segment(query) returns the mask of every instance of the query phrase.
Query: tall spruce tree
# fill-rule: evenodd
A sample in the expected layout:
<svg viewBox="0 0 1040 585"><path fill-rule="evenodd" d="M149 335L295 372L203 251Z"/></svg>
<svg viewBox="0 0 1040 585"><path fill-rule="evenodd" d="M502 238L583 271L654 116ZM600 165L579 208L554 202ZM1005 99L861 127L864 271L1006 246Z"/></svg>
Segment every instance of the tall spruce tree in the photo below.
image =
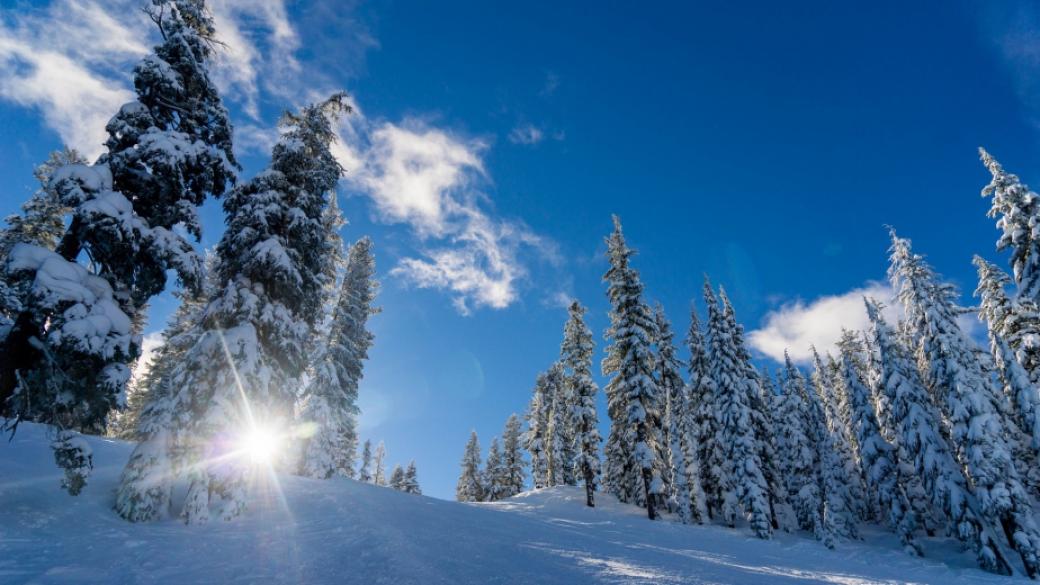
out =
<svg viewBox="0 0 1040 585"><path fill-rule="evenodd" d="M992 181L982 189L982 197L991 197L991 208L988 213L988 217L997 218L997 229L1002 231L997 243L997 251L1011 250L1011 265L1015 282L1019 288L1018 297L1032 301L1035 305L1040 303L1040 202L1036 193L1032 192L1016 175L1007 172L986 150L979 148L980 158L992 175Z"/></svg>
<svg viewBox="0 0 1040 585"><path fill-rule="evenodd" d="M50 183L55 171L67 165L81 165L87 162L77 151L67 148L51 153L46 161L35 168L33 173L41 187L20 207L20 213L10 215L5 219L7 226L0 230L0 265L5 262L14 246L19 243L27 243L50 250L54 249L65 230L65 217L70 211L62 202L56 190L51 187Z"/></svg>
<svg viewBox="0 0 1040 585"><path fill-rule="evenodd" d="M884 395L889 409L888 420L893 430L893 441L897 448L901 459L910 464L934 507L942 512L957 537L975 552L980 567L1001 574L1011 574L1011 567L1007 555L996 540L997 536L984 518L975 496L972 492L962 470L941 433L939 417L912 358L895 333L881 318L879 304L867 299L867 311L872 324L871 335L879 353L880 377L878 381L879 394Z"/></svg>
<svg viewBox="0 0 1040 585"><path fill-rule="evenodd" d="M381 486L386 486L387 484L385 465L386 450L384 442L380 441L376 447L373 457L373 472L372 483Z"/></svg>
<svg viewBox="0 0 1040 585"><path fill-rule="evenodd" d="M712 476L706 464L709 459L709 448L714 445L717 429L717 422L712 411L713 383L710 374L710 368L699 318L691 302L690 316L691 322L685 341L690 355L689 368L689 379L686 391L686 414L681 432L685 459L687 466L687 482L690 487L692 515L699 524L710 520L707 493L712 490L709 480Z"/></svg>
<svg viewBox="0 0 1040 585"><path fill-rule="evenodd" d="M284 133L273 149L270 167L250 181L236 188L223 202L229 226L217 247L215 273L216 289L200 320L198 339L170 374L171 386L178 391L166 399L176 401L177 468L188 471L190 485L182 515L187 523L207 522L213 507L221 518L235 517L246 505L246 479L254 467L240 457L231 457L244 437L260 432L287 434L294 407L296 386L308 363L307 349L323 299L322 290L330 256L322 224L326 201L343 171L329 150L335 136L332 125L336 117L348 109L342 93L283 117Z"/></svg>
<svg viewBox="0 0 1040 585"><path fill-rule="evenodd" d="M980 360L974 344L956 321L959 312L954 289L943 283L921 256L911 252L909 240L897 237L893 230L889 277L906 314L906 330L920 357L924 382L944 414L957 459L965 471L978 501L978 512L986 522L1003 528L1010 546L1020 554L1029 575L1033 578L1040 570L1040 533L1033 521L1031 503L1014 462L1010 440L1017 440L1003 416L999 404L1003 398Z"/></svg>
<svg viewBox="0 0 1040 585"><path fill-rule="evenodd" d="M782 475L786 481L788 500L792 505L799 528L812 532L818 539L824 537L820 483L820 464L816 443L815 422L810 411L804 377L785 353L785 366L782 382L782 397L779 403L777 441L782 457Z"/></svg>
<svg viewBox="0 0 1040 585"><path fill-rule="evenodd" d="M388 482L388 487L400 491L404 491L405 487L405 474L403 469L399 464L395 464L390 475Z"/></svg>
<svg viewBox="0 0 1040 585"><path fill-rule="evenodd" d="M748 379L753 371L748 363L739 330L706 281L705 298L708 309L707 344L713 382L712 411L717 420L718 428L709 458L714 493L709 495L709 500L717 510L718 517L729 526L734 527L738 514L743 513L754 533L761 538L769 538L772 530L772 511L770 507L770 488L762 471L761 446L757 438L753 411L753 393L759 392L757 383Z"/></svg>
<svg viewBox="0 0 1040 585"><path fill-rule="evenodd" d="M669 475L666 485L669 509L675 512L681 523L690 523L695 519L690 505L692 499L684 444L688 439L684 436L689 426L685 388L685 384L680 373L682 365L677 356L677 351L674 342L674 334L661 306L657 305L654 311L656 338L655 378L659 389L665 398L663 418L663 435L667 445L664 473Z"/></svg>
<svg viewBox="0 0 1040 585"><path fill-rule="evenodd" d="M527 414L527 430L523 437L524 445L530 456L533 487L538 489L550 486L550 471L548 458L549 436L548 432L549 418L553 394L553 387L549 379L548 373L540 373L537 377L532 397Z"/></svg>
<svg viewBox="0 0 1040 585"><path fill-rule="evenodd" d="M485 500L485 490L481 476L481 458L479 442L476 431L472 431L464 452L461 464L461 473L456 486L456 499L460 502L480 502Z"/></svg>
<svg viewBox="0 0 1040 585"><path fill-rule="evenodd" d="M912 510L910 502L900 482L900 469L895 448L882 434L877 418L871 391L864 379L863 373L866 367L862 356L866 350L858 336L844 329L839 343L840 355L839 369L836 383L848 397L850 413L850 427L855 438L856 455L866 483L867 509L873 512L877 519L886 522L890 528L898 534L905 551L919 557L922 552L913 535L917 522Z"/></svg>
<svg viewBox="0 0 1040 585"><path fill-rule="evenodd" d="M406 468L403 486L403 492L416 495L423 495L418 481L415 461L413 459Z"/></svg>
<svg viewBox="0 0 1040 585"><path fill-rule="evenodd" d="M301 419L316 426L313 435L306 439L300 470L303 475L316 478L327 478L338 472L349 476L354 464L353 457L357 441L356 425L358 386L363 374L363 365L374 339L373 334L365 327L369 316L379 311L373 305L378 285L374 279L375 265L369 238L362 238L350 248L337 306L326 344L319 344L314 373L303 395Z"/></svg>
<svg viewBox="0 0 1040 585"><path fill-rule="evenodd" d="M585 308L575 300L568 308L569 317L564 328L564 337L561 347L560 361L565 370L565 382L570 389L570 394L574 399L574 436L575 454L573 472L576 479L584 483L587 507L594 507L594 495L599 483L600 473L599 445L601 440L598 428L598 417L596 409L596 394L599 390L592 378L592 360L594 345L592 333L584 321Z"/></svg>
<svg viewBox="0 0 1040 585"><path fill-rule="evenodd" d="M493 502L504 498L507 492L505 472L503 457L498 437L493 437L488 452L482 476L483 478L482 483L484 487L484 496L483 501Z"/></svg>
<svg viewBox="0 0 1040 585"><path fill-rule="evenodd" d="M174 270L185 287L196 288L202 281L202 262L190 240L201 235L197 208L208 195L221 196L238 169L231 147L231 124L208 72L214 34L213 23L202 0L154 0L148 11L163 39L133 70L137 100L124 105L107 125L106 151L93 166L75 161L53 170L49 186L62 206L71 210L71 218L54 251L26 241L11 249L7 289L20 289L18 283L41 281L36 274L65 275L67 282L58 288L25 287L10 329L0 342L0 414L18 420L30 403L36 411L34 419L93 432L103 431L110 410L123 405L124 389L130 378L130 365L140 353L140 337L129 323L139 322L148 299L165 289L168 271ZM72 292L77 284L101 293L84 297ZM78 265L79 258L89 258L89 268Z"/></svg>
<svg viewBox="0 0 1040 585"><path fill-rule="evenodd" d="M503 433L503 464L505 476L505 489L502 497L509 497L519 494L524 490L525 474L525 462L521 451L523 440L520 418L515 414L511 414L507 421Z"/></svg>
<svg viewBox="0 0 1040 585"><path fill-rule="evenodd" d="M654 337L654 324L650 308L642 301L643 285L636 270L629 265L634 252L625 242L619 217L613 216L614 231L606 240L610 268L604 276L608 286L607 296L611 304L610 317L612 323L605 334L610 343L602 365L603 374L611 377L605 389L612 426L607 444L608 473L616 476L608 485L621 501L633 501L645 505L649 519L657 518L656 505L662 496L663 483L657 472L661 467L658 459L659 447L656 443L660 414L657 410L660 400L653 374L652 342Z"/></svg>
<svg viewBox="0 0 1040 585"><path fill-rule="evenodd" d="M547 486L566 485L575 485L573 470L575 457L574 444L574 402L570 388L566 383L563 366L558 362L552 365L546 374L547 392L551 398L547 415L546 440L546 453L548 474Z"/></svg>

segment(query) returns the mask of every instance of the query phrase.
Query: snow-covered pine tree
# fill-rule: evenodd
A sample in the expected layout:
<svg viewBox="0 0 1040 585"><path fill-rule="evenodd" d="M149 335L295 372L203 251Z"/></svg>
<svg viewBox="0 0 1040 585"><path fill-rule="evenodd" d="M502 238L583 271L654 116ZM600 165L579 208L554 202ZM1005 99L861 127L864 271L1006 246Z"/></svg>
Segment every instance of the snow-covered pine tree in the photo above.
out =
<svg viewBox="0 0 1040 585"><path fill-rule="evenodd" d="M405 473L400 464L395 464L392 470L388 484L390 488L400 491L404 491L405 487Z"/></svg>
<svg viewBox="0 0 1040 585"><path fill-rule="evenodd" d="M64 216L70 211L62 202L57 192L51 187L50 182L54 172L63 166L77 164L81 165L87 162L77 151L67 148L50 153L47 161L34 168L34 175L41 187L21 206L20 213L10 215L5 219L7 226L0 230L0 265L5 262L14 246L19 243L27 243L50 250L54 249L65 230Z"/></svg>
<svg viewBox="0 0 1040 585"><path fill-rule="evenodd" d="M460 502L484 502L485 492L481 477L481 458L479 441L475 429L471 434L465 448L461 464L462 470L456 488L456 499Z"/></svg>
<svg viewBox="0 0 1040 585"><path fill-rule="evenodd" d="M1031 502L1014 463L1012 448L1007 437L1013 434L1001 413L999 403L1003 398L979 358L974 344L956 321L959 312L954 289L941 281L924 259L911 251L909 240L897 236L893 230L889 278L904 308L907 334L916 345L925 383L944 415L957 458L968 476L978 502L978 513L986 523L1002 527L1010 546L1020 554L1030 578L1040 573L1040 532L1033 521Z"/></svg>
<svg viewBox="0 0 1040 585"><path fill-rule="evenodd" d="M851 437L848 430L847 399L839 393L834 377L837 367L829 356L831 365L825 365L816 348L812 346L813 363L812 384L816 399L822 410L821 417L822 426L819 430L821 440L831 444L821 454L821 459L825 489L825 503L829 516L825 519L835 527L836 535L846 538L857 537L856 522L868 515L865 506L865 489Z"/></svg>
<svg viewBox="0 0 1040 585"><path fill-rule="evenodd" d="M94 165L69 164L53 171L49 187L57 194L61 205L72 210L71 219L55 251L25 242L7 269L13 280L34 282L39 271L68 280L60 289L44 290L37 286L21 300L10 331L0 342L0 407L6 416L21 417L20 407L33 403L37 420L95 432L103 431L109 411L122 405L131 363L140 353L140 338L128 324L136 321L149 298L165 289L168 271L173 270L188 289L201 285L202 263L189 238L201 235L196 207L209 195L220 196L236 173L229 119L207 71L215 32L203 0L153 0L149 13L162 35L162 42L133 70L137 100L124 105L108 124L107 150ZM93 289L104 283L102 294L85 297L68 296L69 286L95 278ZM82 256L90 259L90 272L77 263ZM31 396L8 400L15 392ZM101 297L92 304L82 299Z"/></svg>
<svg viewBox="0 0 1040 585"><path fill-rule="evenodd" d="M878 393L885 396L889 412L887 418L893 429L893 441L901 459L912 466L913 472L920 481L933 506L944 514L953 532L963 543L974 551L979 565L984 569L1002 574L1011 574L1011 567L1008 558L996 540L997 536L982 516L975 495L971 491L962 470L941 434L939 419L915 364L907 349L901 345L896 334L880 316L881 308L877 302L868 299L866 303L868 315L872 323L871 334L879 354L880 377L878 381Z"/></svg>
<svg viewBox="0 0 1040 585"><path fill-rule="evenodd" d="M665 472L669 475L669 480L666 484L669 508L676 514L681 523L689 523L694 520L691 504L692 497L688 477L688 465L684 444L688 439L684 436L689 426L685 388L685 384L680 373L682 365L677 356L673 331L662 307L659 303L655 308L654 313L656 336L655 342L656 348L655 371L658 388L665 398L663 423L664 437L667 444Z"/></svg>
<svg viewBox="0 0 1040 585"><path fill-rule="evenodd" d="M1016 426L1023 431L1017 440L1012 443L1016 467L1024 480L1035 492L1040 484L1040 466L1037 461L1037 455L1040 450L1040 396L1037 391L1040 375L1037 359L1038 346L1030 340L1040 338L1040 328L1034 319L1022 319L1023 313L1015 310L1004 289L1011 279L994 265L976 255L974 262L978 269L979 285L974 294L980 298L979 318L987 323L990 350L1009 410ZM1013 350L1009 338L1014 339L1021 350ZM1023 364L1029 364L1036 372L1032 376Z"/></svg>
<svg viewBox="0 0 1040 585"><path fill-rule="evenodd" d="M599 447L601 440L598 428L598 417L596 409L596 394L598 389L591 376L594 345L592 333L584 321L585 308L575 300L568 308L569 317L564 329L564 337L561 347L560 363L565 367L566 383L574 400L575 455L573 472L576 479L584 483L586 494L586 505L594 507L594 495L599 483L600 470ZM506 440L507 462L508 458L509 442L507 436Z"/></svg>
<svg viewBox="0 0 1040 585"><path fill-rule="evenodd" d="M637 272L629 263L635 252L626 245L619 217L613 216L614 231L606 240L608 258L611 266L603 278L608 284L607 296L611 304L610 316L611 324L605 335L610 344L602 364L603 374L611 377L605 389L612 426L607 444L608 473L618 476L607 483L621 501L633 501L646 506L649 519L657 518L656 506L662 495L663 483L657 472L660 467L657 455L660 451L656 441L659 429L654 427L661 419L656 409L660 401L653 373L652 341L654 337L654 323L650 309L642 300L643 286Z"/></svg>
<svg viewBox="0 0 1040 585"><path fill-rule="evenodd" d="M358 480L362 482L368 483L372 482L371 466L372 454L371 440L366 440L363 445L360 466L358 472Z"/></svg>
<svg viewBox="0 0 1040 585"><path fill-rule="evenodd" d="M525 479L525 462L521 451L523 441L520 418L515 414L511 414L507 421L503 433L503 448L504 488L503 497L509 497L523 492Z"/></svg>
<svg viewBox="0 0 1040 585"><path fill-rule="evenodd" d="M551 397L549 405L546 432L546 453L548 474L547 486L566 485L575 485L573 470L575 457L574 442L574 400L571 394L571 389L567 384L562 364L555 362L546 373L547 394Z"/></svg>
<svg viewBox="0 0 1040 585"><path fill-rule="evenodd" d="M707 522L710 518L706 493L713 489L708 483L711 474L706 464L710 450L714 444L717 430L717 422L712 411L713 387L708 360L699 318L692 302L690 313L691 323L685 340L690 356L688 371L689 377L686 393L686 414L681 432L686 463L687 482L690 487L692 516L699 523Z"/></svg>
<svg viewBox="0 0 1040 585"><path fill-rule="evenodd" d="M418 481L415 461L414 460L409 463L406 470L403 485L403 492L416 495L423 495Z"/></svg>
<svg viewBox="0 0 1040 585"><path fill-rule="evenodd" d="M816 442L815 422L811 414L804 378L785 353L785 367L782 380L782 397L779 404L777 435L777 442L782 458L782 476L786 479L787 498L794 510L799 528L812 532L818 538L822 540L825 534L822 513L822 496L820 486L820 464Z"/></svg>
<svg viewBox="0 0 1040 585"><path fill-rule="evenodd" d="M996 245L998 251L1011 250L1011 264L1015 282L1019 287L1018 297L1040 305L1040 202L1036 193L1032 192L1017 176L1004 170L1001 164L984 149L979 148L980 158L992 175L992 181L982 189L982 196L992 198L988 216L997 219L997 229L1002 231Z"/></svg>
<svg viewBox="0 0 1040 585"><path fill-rule="evenodd" d="M708 497L718 511L716 516L730 526L735 526L737 515L742 512L756 536L769 539L772 528L770 501L770 490L762 471L761 448L756 436L752 410L752 392L758 392L758 386L749 382L749 376L753 371L745 360L746 354L739 331L706 282L705 287L705 298L708 309L707 340L708 356L713 382L712 410L719 426L708 462L717 491Z"/></svg>
<svg viewBox="0 0 1040 585"><path fill-rule="evenodd" d="M538 489L550 486L549 480L548 441L549 415L553 393L547 373L540 373L537 377L527 415L527 430L523 437L524 447L528 452L531 460L531 469L533 488Z"/></svg>
<svg viewBox="0 0 1040 585"><path fill-rule="evenodd" d="M373 473L372 482L376 485L383 486L387 485L385 466L385 462L386 450L384 442L380 441L374 452L373 459Z"/></svg>
<svg viewBox="0 0 1040 585"><path fill-rule="evenodd" d="M219 516L227 519L238 515L246 504L246 478L253 467L239 457L226 460L246 437L258 433L287 436L294 408L295 389L308 361L307 350L313 327L321 312L323 280L329 258L322 222L328 194L334 189L342 170L329 149L335 137L332 124L337 115L347 110L343 94L336 94L327 100L283 117L284 132L273 149L271 166L250 181L236 188L224 201L228 227L218 246L215 273L216 291L202 315L197 341L170 374L179 419L174 423L179 460L177 467L191 474L189 490L182 515L187 523L208 522L212 501Z"/></svg>
<svg viewBox="0 0 1040 585"><path fill-rule="evenodd" d="M488 452L482 476L483 478L482 483L484 487L484 496L483 501L493 502L503 498L506 491L505 480L505 472L502 453L498 437L493 437Z"/></svg>
<svg viewBox="0 0 1040 585"><path fill-rule="evenodd" d="M315 478L327 478L338 472L349 476L354 464L353 457L357 441L356 425L358 386L363 374L363 365L374 339L373 334L365 327L369 316L379 311L373 305L378 285L374 279L375 263L371 248L371 240L363 238L350 247L336 310L326 343L319 345L315 368L310 382L304 391L300 419L316 426L314 434L306 439L300 470L301 474Z"/></svg>
<svg viewBox="0 0 1040 585"><path fill-rule="evenodd" d="M840 356L839 369L836 383L839 392L847 395L850 414L850 428L855 438L855 451L865 480L867 509L872 511L876 519L887 522L888 526L899 535L905 551L918 557L923 553L912 535L918 522L912 511L910 501L900 483L899 468L896 448L882 436L871 392L863 376L866 366L863 360L865 349L859 337L851 331L843 330L839 344Z"/></svg>

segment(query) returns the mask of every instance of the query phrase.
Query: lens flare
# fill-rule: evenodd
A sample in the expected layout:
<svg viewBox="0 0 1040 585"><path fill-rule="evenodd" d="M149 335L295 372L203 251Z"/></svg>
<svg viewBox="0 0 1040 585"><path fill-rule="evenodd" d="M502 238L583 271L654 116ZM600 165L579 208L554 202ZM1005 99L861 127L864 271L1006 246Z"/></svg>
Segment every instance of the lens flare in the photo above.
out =
<svg viewBox="0 0 1040 585"><path fill-rule="evenodd" d="M247 432L240 441L239 450L255 464L271 464L278 454L280 443L278 435L270 430L261 428L256 428Z"/></svg>

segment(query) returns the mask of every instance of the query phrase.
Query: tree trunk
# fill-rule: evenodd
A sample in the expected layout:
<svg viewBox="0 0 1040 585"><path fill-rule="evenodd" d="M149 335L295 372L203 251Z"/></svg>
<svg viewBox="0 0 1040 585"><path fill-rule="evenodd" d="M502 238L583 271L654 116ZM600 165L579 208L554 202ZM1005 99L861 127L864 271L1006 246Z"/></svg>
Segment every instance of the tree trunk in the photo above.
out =
<svg viewBox="0 0 1040 585"><path fill-rule="evenodd" d="M42 336L42 328L37 322L33 313L26 311L19 314L14 325L5 339L0 345L0 355L4 356L0 365L0 413L7 417L14 417L21 413L10 411L9 400L13 395L18 383L18 371L25 372L31 369L39 359L40 352L30 340Z"/></svg>
<svg viewBox="0 0 1040 585"><path fill-rule="evenodd" d="M587 462L583 466L586 491L586 503L588 507L595 507L594 500L594 479L591 467Z"/></svg>

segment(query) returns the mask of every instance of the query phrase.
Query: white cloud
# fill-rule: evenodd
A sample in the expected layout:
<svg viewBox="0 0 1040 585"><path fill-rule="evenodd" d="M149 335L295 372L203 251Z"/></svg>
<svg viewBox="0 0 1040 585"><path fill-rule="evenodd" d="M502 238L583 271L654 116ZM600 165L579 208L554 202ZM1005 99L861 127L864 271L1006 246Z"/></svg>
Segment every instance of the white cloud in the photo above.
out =
<svg viewBox="0 0 1040 585"><path fill-rule="evenodd" d="M495 218L486 208L489 200L477 189L487 178L481 155L487 147L483 141L464 139L416 120L407 120L401 125L384 122L370 128L364 117L359 115L341 131L342 140L336 151L341 163L348 170L347 182L371 198L381 222L407 224L420 242L419 257L406 257L392 270L393 274L418 287L441 289L452 293L455 307L463 314L470 314L475 307L505 308L518 299L517 283L528 274L519 256L524 248L533 248L551 259L553 255L552 246L521 223Z"/></svg>
<svg viewBox="0 0 1040 585"><path fill-rule="evenodd" d="M864 297L872 297L886 304L884 318L894 324L902 314L892 301L892 290L886 283L870 282L864 286L839 295L821 297L807 304L800 301L787 304L767 314L762 327L749 333L748 339L751 346L776 361L783 361L785 349L794 361L804 363L812 360L810 347L814 345L819 352L833 351L836 342L840 339L842 328L853 330L862 330L870 326L863 301Z"/></svg>
<svg viewBox="0 0 1040 585"><path fill-rule="evenodd" d="M511 131L508 137L511 142L515 144L530 145L534 145L540 142L544 139L544 134L542 130L530 124L526 124L515 127Z"/></svg>
<svg viewBox="0 0 1040 585"><path fill-rule="evenodd" d="M148 372L151 367L153 358L156 352L163 344L162 332L154 332L144 335L142 339L141 354L134 367L132 374L132 381L140 380Z"/></svg>

